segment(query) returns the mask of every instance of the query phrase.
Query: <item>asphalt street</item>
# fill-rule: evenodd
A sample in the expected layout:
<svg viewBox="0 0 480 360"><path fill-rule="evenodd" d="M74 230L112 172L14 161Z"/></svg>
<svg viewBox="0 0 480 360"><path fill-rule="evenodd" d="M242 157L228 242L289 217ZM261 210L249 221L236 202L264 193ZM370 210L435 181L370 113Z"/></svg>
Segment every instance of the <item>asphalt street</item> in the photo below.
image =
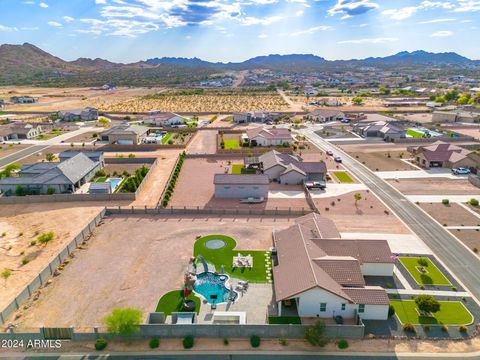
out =
<svg viewBox="0 0 480 360"><path fill-rule="evenodd" d="M311 141L311 142L323 151L330 149L334 150L335 155L341 156L345 167L363 182L385 203L392 209L401 220L409 226L411 230L431 248L435 254L453 273L468 290L478 299L480 298L480 263L478 257L468 249L446 230L395 189L377 176L369 169L338 148L324 140L311 129L299 131Z"/></svg>
<svg viewBox="0 0 480 360"><path fill-rule="evenodd" d="M18 161L23 158L27 157L45 149L49 147L51 145L36 145L20 150L19 151L2 158L0 158L0 168L1 168L11 163Z"/></svg>

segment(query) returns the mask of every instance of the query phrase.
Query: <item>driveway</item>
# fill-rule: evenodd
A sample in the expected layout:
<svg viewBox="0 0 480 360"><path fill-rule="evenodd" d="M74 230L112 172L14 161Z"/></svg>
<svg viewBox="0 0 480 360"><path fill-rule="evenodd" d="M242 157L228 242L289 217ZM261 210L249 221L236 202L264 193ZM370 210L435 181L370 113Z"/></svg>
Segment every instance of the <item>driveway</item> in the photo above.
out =
<svg viewBox="0 0 480 360"><path fill-rule="evenodd" d="M433 178L437 177L442 178L446 178L456 180L463 180L468 179L468 175L453 175L450 169L440 168L435 169L423 170L393 171L385 171L375 172L376 175L382 179L399 179L422 178Z"/></svg>
<svg viewBox="0 0 480 360"><path fill-rule="evenodd" d="M390 207L403 222L409 226L413 232L417 234L430 248L435 249L435 254L450 270L461 281L465 287L469 289L476 298L480 297L480 274L478 271L479 264L477 256L462 244L446 230L426 214L413 203L370 170L358 162L346 153L337 148L334 150L342 155L344 166L376 193L379 198ZM310 129L306 129L299 131L304 135L318 148L324 150L331 148L333 146L327 143Z"/></svg>

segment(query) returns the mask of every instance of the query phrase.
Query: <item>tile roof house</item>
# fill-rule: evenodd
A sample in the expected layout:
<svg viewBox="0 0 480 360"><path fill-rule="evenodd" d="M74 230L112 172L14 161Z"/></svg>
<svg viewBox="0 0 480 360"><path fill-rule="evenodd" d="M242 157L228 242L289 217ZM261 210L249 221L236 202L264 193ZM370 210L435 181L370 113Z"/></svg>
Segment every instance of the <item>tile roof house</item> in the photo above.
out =
<svg viewBox="0 0 480 360"><path fill-rule="evenodd" d="M214 178L215 192L215 198L229 198L240 199L255 198L259 199L261 198L265 199L268 197L269 181L268 176L256 174L246 174L242 175L232 174L215 174Z"/></svg>
<svg viewBox="0 0 480 360"><path fill-rule="evenodd" d="M280 119L283 116L279 113L260 111L253 111L249 112L237 112L233 114L233 123L245 123L256 122L263 123L272 121Z"/></svg>
<svg viewBox="0 0 480 360"><path fill-rule="evenodd" d="M83 153L79 153L74 156L64 161L58 162L40 162L23 166L17 176L12 176L0 180L0 190L5 195L15 195L18 187L22 188L26 194L45 194L50 192L59 193L72 193L78 190L81 186L89 181L94 176L96 171L102 168L101 163L93 161Z"/></svg>
<svg viewBox="0 0 480 360"><path fill-rule="evenodd" d="M472 111L468 111L460 109L459 110L449 111L437 111L433 112L432 118L432 122L435 123L457 122L462 123L476 123L480 121L480 113Z"/></svg>
<svg viewBox="0 0 480 360"><path fill-rule="evenodd" d="M94 108L90 107L85 108L72 110L63 110L58 112L59 119L57 121L73 122L74 121L94 121L98 119L98 110Z"/></svg>
<svg viewBox="0 0 480 360"><path fill-rule="evenodd" d="M266 128L259 127L246 130L246 140L250 142L254 146L278 146L291 145L293 142L293 138L290 131L284 128Z"/></svg>
<svg viewBox="0 0 480 360"><path fill-rule="evenodd" d="M142 118L142 123L146 124L158 126L167 126L180 125L186 123L184 122L189 120L189 119L178 114L170 112L162 113L153 113Z"/></svg>
<svg viewBox="0 0 480 360"><path fill-rule="evenodd" d="M18 123L13 123L1 126L0 127L0 142L11 140L30 139L39 136L42 132L42 127L39 125L35 125L27 123L23 123L17 122Z"/></svg>
<svg viewBox="0 0 480 360"><path fill-rule="evenodd" d="M327 122L339 120L343 120L345 118L345 114L341 111L337 110L325 109L317 109L304 116L305 121L306 120L318 122Z"/></svg>
<svg viewBox="0 0 480 360"><path fill-rule="evenodd" d="M395 139L406 138L406 130L399 126L394 123L386 121L379 121L370 123L368 122L356 123L353 127L353 131L364 137L370 138L373 137L378 137L388 141Z"/></svg>
<svg viewBox="0 0 480 360"><path fill-rule="evenodd" d="M278 182L282 184L291 185L302 184L306 181L324 181L327 170L325 163L323 161L315 162L304 162L301 157L283 153L274 150L253 158L245 158L245 166L253 168L258 167L262 173L268 175L269 180Z"/></svg>
<svg viewBox="0 0 480 360"><path fill-rule="evenodd" d="M107 141L111 144L134 145L141 144L148 133L149 129L145 126L133 125L117 125L101 133L101 141Z"/></svg>
<svg viewBox="0 0 480 360"><path fill-rule="evenodd" d="M312 317L329 318L339 315L345 318L355 318L357 314L363 319L387 320L389 301L386 291L382 287L366 285L364 276L393 276L394 259L386 240L342 240L333 222L314 213L295 220L295 224L286 229L274 232L274 245L277 252L277 260L273 270L275 297L278 307L279 317L286 305L295 304L299 317Z"/></svg>
<svg viewBox="0 0 480 360"><path fill-rule="evenodd" d="M466 149L452 144L438 141L429 145L414 147L409 147L408 151L412 153L414 157L414 161L419 165L425 168L438 167L455 168L459 167L476 168L480 167L480 155L475 152Z"/></svg>

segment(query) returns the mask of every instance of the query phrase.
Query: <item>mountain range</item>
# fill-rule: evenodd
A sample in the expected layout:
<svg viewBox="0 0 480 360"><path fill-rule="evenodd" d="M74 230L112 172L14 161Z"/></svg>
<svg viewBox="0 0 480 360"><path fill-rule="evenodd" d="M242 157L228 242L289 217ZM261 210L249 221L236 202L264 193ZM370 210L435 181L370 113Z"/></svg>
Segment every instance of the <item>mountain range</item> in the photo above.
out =
<svg viewBox="0 0 480 360"><path fill-rule="evenodd" d="M333 68L338 69L344 66L352 67L361 66L385 66L398 65L415 67L428 65L458 67L480 67L480 61L472 60L452 52L434 53L424 51L402 52L390 56L373 58L331 61L312 54L299 54L281 55L275 54L254 57L242 62L232 62L226 63L205 61L197 58L183 58L169 57L155 58L128 64L116 63L101 59L80 58L74 61L67 61L54 56L31 44L27 43L21 45L10 45L6 44L0 46L0 85L18 84L62 86L91 86L100 85L107 82L114 82L120 85L144 86L165 85L171 85L200 80L220 71L262 68L290 72L303 72L327 70Z"/></svg>

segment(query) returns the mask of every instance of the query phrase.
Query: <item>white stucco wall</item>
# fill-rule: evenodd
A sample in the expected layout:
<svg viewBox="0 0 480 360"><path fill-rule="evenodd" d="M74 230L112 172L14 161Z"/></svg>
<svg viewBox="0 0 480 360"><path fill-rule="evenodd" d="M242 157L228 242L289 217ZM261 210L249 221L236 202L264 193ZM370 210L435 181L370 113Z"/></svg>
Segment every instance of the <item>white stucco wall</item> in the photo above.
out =
<svg viewBox="0 0 480 360"><path fill-rule="evenodd" d="M347 300L319 288L314 288L303 293L298 296L299 300L298 305L298 312L300 317L314 317L318 316L321 318L330 318L333 316L340 315L345 318L353 318L357 307L355 304L349 304ZM327 303L327 307L325 312L320 312L320 303ZM342 302L346 304L346 308L342 312L341 307Z"/></svg>
<svg viewBox="0 0 480 360"><path fill-rule="evenodd" d="M268 169L264 170L264 174L265 174L268 176L270 181L272 181L278 179L279 179L280 175L285 169L284 167L279 165L276 165Z"/></svg>
<svg viewBox="0 0 480 360"><path fill-rule="evenodd" d="M232 198L241 199L251 197L259 198L264 196L265 200L268 196L268 185L215 185L215 198Z"/></svg>
<svg viewBox="0 0 480 360"><path fill-rule="evenodd" d="M364 313L359 313L359 315L362 319L371 320L387 320L388 318L388 310L389 306L387 305L365 305L365 309Z"/></svg>
<svg viewBox="0 0 480 360"><path fill-rule="evenodd" d="M283 184L293 185L302 184L305 178L303 175L295 171L291 171L281 176L280 177L280 183Z"/></svg>
<svg viewBox="0 0 480 360"><path fill-rule="evenodd" d="M392 276L394 267L394 263L365 263L360 266L363 275L366 276Z"/></svg>

